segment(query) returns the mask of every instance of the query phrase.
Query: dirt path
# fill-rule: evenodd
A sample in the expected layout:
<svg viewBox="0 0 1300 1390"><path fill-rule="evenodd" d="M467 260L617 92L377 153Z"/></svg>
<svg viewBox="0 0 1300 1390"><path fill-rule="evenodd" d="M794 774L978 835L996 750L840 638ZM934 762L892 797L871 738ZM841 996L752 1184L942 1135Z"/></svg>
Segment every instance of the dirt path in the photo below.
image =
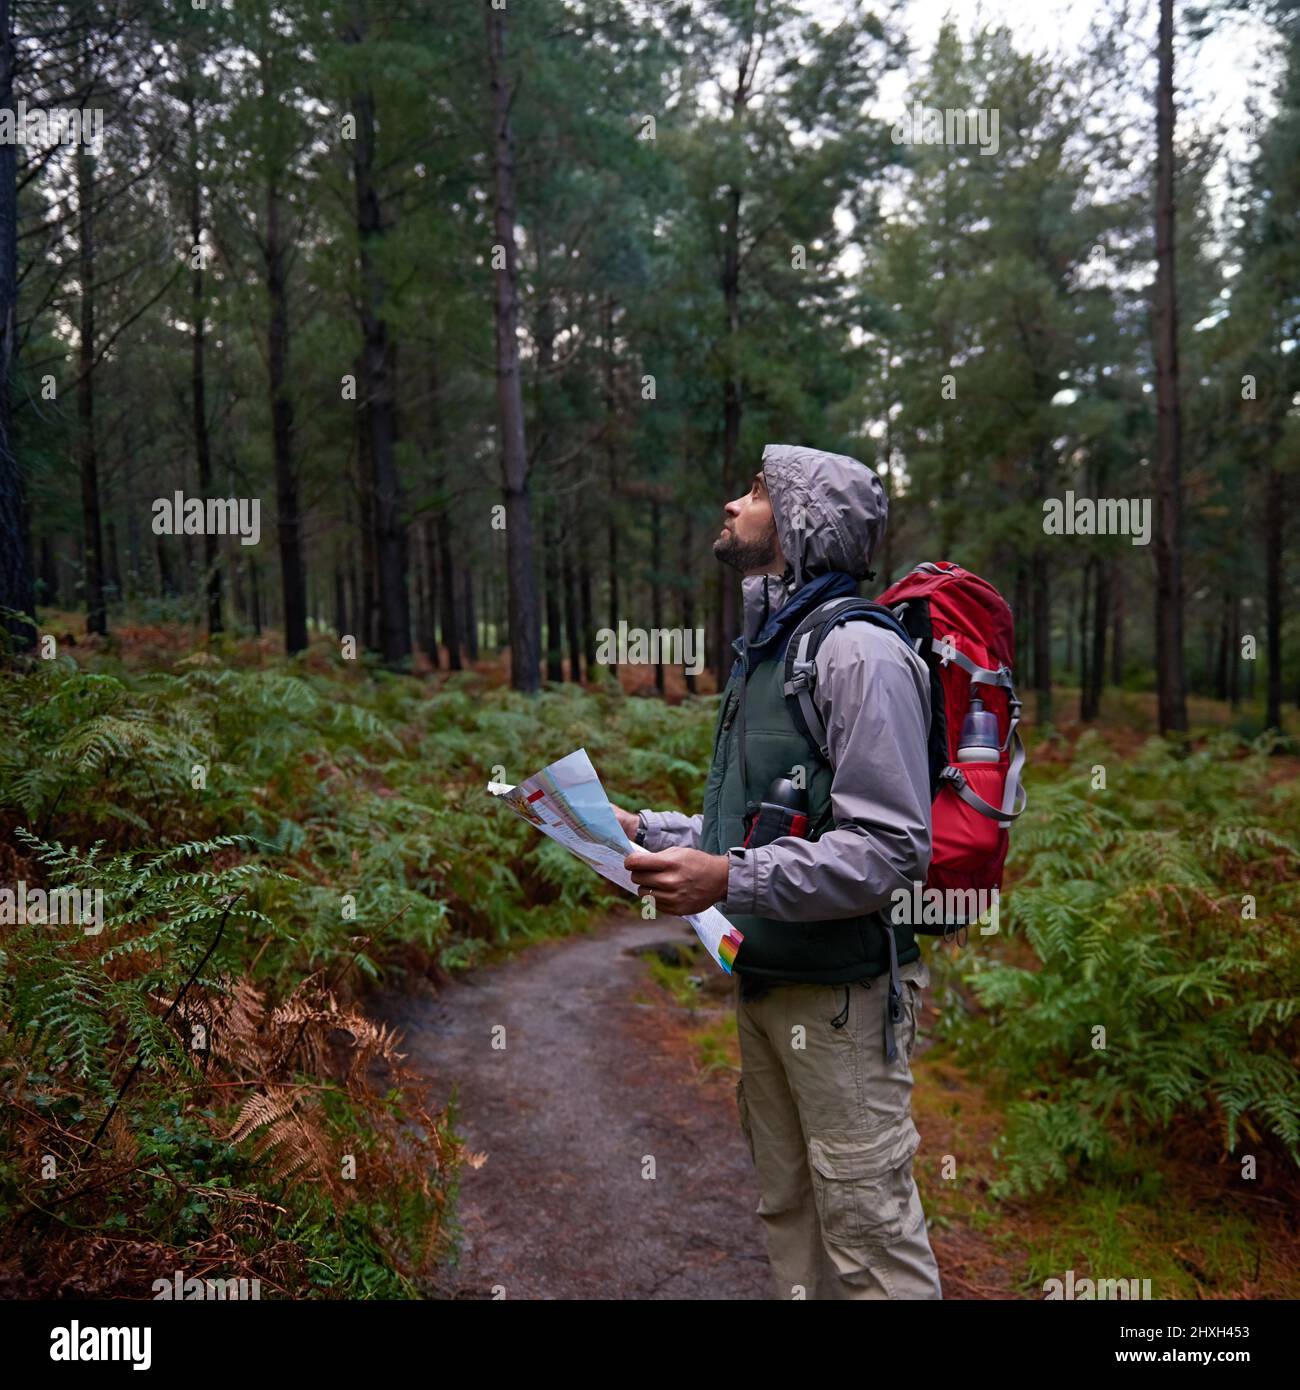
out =
<svg viewBox="0 0 1300 1390"><path fill-rule="evenodd" d="M625 915L611 919L593 935L537 944L503 964L459 979L433 1000L388 992L375 1002L378 1015L403 1030L409 1063L430 1078L430 1098L440 1106L458 1083L457 1127L471 1149L490 1155L481 1168L465 1168L458 1203L464 1235L461 1264L446 1277L449 1297L488 1298L502 1285L506 1298L755 1299L771 1297L753 1171L738 1125L731 1072L700 1075L684 1035L730 1008L729 994L709 996L719 1012L678 1008L653 984L645 961L628 951L666 940L694 940L678 922L645 923ZM496 1028L505 1028L505 1050L492 1046ZM654 1178L643 1175L647 1157L654 1159Z"/></svg>

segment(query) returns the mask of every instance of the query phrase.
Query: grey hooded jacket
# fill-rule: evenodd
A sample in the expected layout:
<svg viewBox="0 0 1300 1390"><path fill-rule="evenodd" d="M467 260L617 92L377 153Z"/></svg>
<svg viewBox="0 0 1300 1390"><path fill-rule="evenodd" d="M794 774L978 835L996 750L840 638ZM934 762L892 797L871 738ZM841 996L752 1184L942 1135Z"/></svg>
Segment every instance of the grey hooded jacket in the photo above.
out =
<svg viewBox="0 0 1300 1390"><path fill-rule="evenodd" d="M816 657L815 702L825 722L833 777L830 793L835 826L813 842L787 837L757 849L730 848L727 896L718 909L790 921L816 921L858 916L887 908L895 891L925 880L931 856L931 806L927 744L930 707L930 677L922 660L892 633L865 622L852 622L828 631ZM752 641L766 617L807 581L832 569L863 579L887 521L887 500L876 472L850 457L797 446L768 445L763 452L763 470L786 567L784 575L751 576L743 580L745 635ZM702 815L640 811L646 849L655 852L675 846L699 848Z"/></svg>

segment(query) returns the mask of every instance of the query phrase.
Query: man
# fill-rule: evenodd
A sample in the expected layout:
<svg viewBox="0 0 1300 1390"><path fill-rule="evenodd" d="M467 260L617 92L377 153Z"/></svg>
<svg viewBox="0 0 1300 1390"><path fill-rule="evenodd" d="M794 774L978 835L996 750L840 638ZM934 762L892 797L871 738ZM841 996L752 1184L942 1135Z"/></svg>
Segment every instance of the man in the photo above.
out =
<svg viewBox="0 0 1300 1390"><path fill-rule="evenodd" d="M911 1165L919 1138L910 1114L911 1058L928 970L907 924L885 928L892 893L925 878L932 850L928 759L929 675L921 659L894 633L859 619L828 630L816 655L813 697L826 726L829 767L795 725L783 690L785 641L800 618L830 598L855 593L887 524L887 502L877 474L852 458L801 447L768 445L749 493L728 503L713 553L743 574L745 633L720 708L702 815L619 811L625 830L646 851L629 854L624 865L661 911L685 915L715 904L743 933L734 982L742 1071L737 1091L742 1128L754 1162L778 1298L942 1298ZM758 848L743 848L753 807L775 777L806 783L810 811L806 838L784 836Z"/></svg>

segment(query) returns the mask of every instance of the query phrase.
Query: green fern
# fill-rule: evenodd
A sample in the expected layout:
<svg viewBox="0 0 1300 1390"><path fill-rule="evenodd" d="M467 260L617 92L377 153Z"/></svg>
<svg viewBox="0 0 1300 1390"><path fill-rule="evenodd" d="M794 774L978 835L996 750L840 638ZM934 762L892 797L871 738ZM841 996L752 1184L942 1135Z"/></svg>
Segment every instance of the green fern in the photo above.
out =
<svg viewBox="0 0 1300 1390"><path fill-rule="evenodd" d="M970 1062L996 1081L1009 1097L999 1193L1034 1191L1065 1181L1082 1164L1109 1161L1122 1146L1195 1116L1211 1115L1227 1152L1236 1152L1246 1124L1300 1164L1300 1077L1289 1062L1300 1045L1300 954L1294 910L1298 848L1260 790L1268 754L1229 734L1179 760L1160 740L1151 740L1128 766L1092 735L1079 739L1072 776L1037 793L1013 840L1013 883L1003 916L1009 935L1024 937L1038 961L1035 970L989 958L966 961L964 971L986 1017L950 1021ZM1107 767L1107 790L1092 791L1091 768ZM1256 900L1256 917L1242 914L1245 895ZM1274 800L1288 806L1295 793Z"/></svg>

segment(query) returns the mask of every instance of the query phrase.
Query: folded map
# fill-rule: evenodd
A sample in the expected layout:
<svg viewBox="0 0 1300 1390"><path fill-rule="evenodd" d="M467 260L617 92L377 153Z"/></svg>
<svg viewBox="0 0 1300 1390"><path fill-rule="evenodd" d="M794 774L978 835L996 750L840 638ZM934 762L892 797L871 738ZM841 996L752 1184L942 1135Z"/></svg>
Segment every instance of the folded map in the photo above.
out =
<svg viewBox="0 0 1300 1390"><path fill-rule="evenodd" d="M578 749L515 786L489 782L486 790L609 880L638 895L642 894L623 865L625 857L638 849L623 832L585 749ZM744 936L715 908L709 907L701 913L685 917L714 961L729 975Z"/></svg>

